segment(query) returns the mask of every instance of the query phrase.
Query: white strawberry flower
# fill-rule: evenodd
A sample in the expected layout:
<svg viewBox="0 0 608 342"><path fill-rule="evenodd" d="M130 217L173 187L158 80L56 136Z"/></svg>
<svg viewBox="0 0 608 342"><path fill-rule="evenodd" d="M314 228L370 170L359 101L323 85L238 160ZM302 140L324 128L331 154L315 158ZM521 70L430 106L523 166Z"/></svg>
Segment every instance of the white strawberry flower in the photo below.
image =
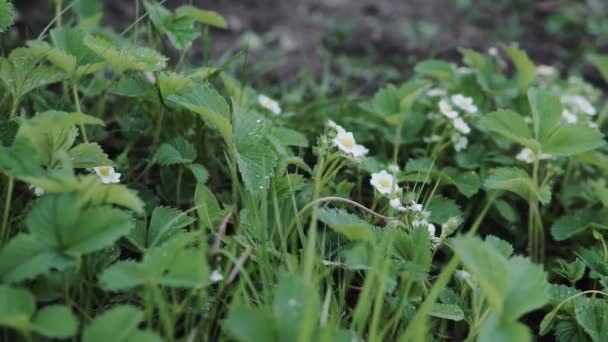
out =
<svg viewBox="0 0 608 342"><path fill-rule="evenodd" d="M210 278L209 278L212 283L216 283L222 281L224 278L220 271L216 269L211 273Z"/></svg>
<svg viewBox="0 0 608 342"><path fill-rule="evenodd" d="M399 172L400 170L399 166L396 164L389 164L387 167L387 168L390 172L395 173Z"/></svg>
<svg viewBox="0 0 608 342"><path fill-rule="evenodd" d="M562 112L562 118L564 118L565 119L567 123L576 123L577 121L577 116L573 113L567 109L564 109Z"/></svg>
<svg viewBox="0 0 608 342"><path fill-rule="evenodd" d="M346 153L351 155L356 158L363 157L370 151L362 145L356 143L352 132L348 132L342 129L337 131L337 135L333 140L333 144L341 150Z"/></svg>
<svg viewBox="0 0 608 342"><path fill-rule="evenodd" d="M536 74L540 76L547 77L549 77L555 75L557 72L556 68L552 66L546 65L538 65L536 68Z"/></svg>
<svg viewBox="0 0 608 342"><path fill-rule="evenodd" d="M345 131L345 129L332 120L328 120L328 126L333 129L337 131L338 132Z"/></svg>
<svg viewBox="0 0 608 342"><path fill-rule="evenodd" d="M488 52L488 55L495 57L497 57L499 53L498 49L495 47L490 47L487 52Z"/></svg>
<svg viewBox="0 0 608 342"><path fill-rule="evenodd" d="M101 180L102 183L107 184L114 183L118 183L120 182L121 174L116 172L113 166L100 166L98 167L94 167L93 169L94 171Z"/></svg>
<svg viewBox="0 0 608 342"><path fill-rule="evenodd" d="M454 148L457 152L459 152L467 148L468 144L468 140L466 136L463 136L459 134L453 134L451 138Z"/></svg>
<svg viewBox="0 0 608 342"><path fill-rule="evenodd" d="M437 142L441 140L441 136L437 135L438 134L434 134L428 137L423 137L423 141L428 144L429 143Z"/></svg>
<svg viewBox="0 0 608 342"><path fill-rule="evenodd" d="M275 115L279 115L282 111L280 106L278 102L272 99L265 95L259 95L258 98L258 102L260 106L268 110Z"/></svg>
<svg viewBox="0 0 608 342"><path fill-rule="evenodd" d="M31 185L30 184L29 189L33 191L33 192L36 197L39 197L45 194L45 190L41 187L33 185Z"/></svg>
<svg viewBox="0 0 608 342"><path fill-rule="evenodd" d="M452 102L458 107L467 112L473 114L477 112L478 108L473 104L473 100L471 97L467 97L461 94L456 94L451 97Z"/></svg>
<svg viewBox="0 0 608 342"><path fill-rule="evenodd" d="M412 200L410 205L407 208L413 212L416 212L421 213L423 210L423 206L422 204L418 204L416 201Z"/></svg>
<svg viewBox="0 0 608 342"><path fill-rule="evenodd" d="M393 190L394 176L385 170L383 170L377 173L372 173L371 177L370 184L375 187L376 190L382 194L387 195L391 194ZM398 192L398 188L395 184L395 191Z"/></svg>
<svg viewBox="0 0 608 342"><path fill-rule="evenodd" d="M471 130L467 123L461 118L459 117L455 119L452 121L454 128L463 134L467 135L468 134L472 131Z"/></svg>
<svg viewBox="0 0 608 342"><path fill-rule="evenodd" d="M389 201L391 207L395 209L398 209L402 207L402 204L400 198L394 198Z"/></svg>
<svg viewBox="0 0 608 342"><path fill-rule="evenodd" d="M574 111L580 112L590 116L593 116L597 114L595 107L584 97L579 95L568 95L561 97L562 104L570 105Z"/></svg>
<svg viewBox="0 0 608 342"><path fill-rule="evenodd" d="M442 114L449 118L450 119L454 119L458 117L459 115L457 111L456 112L450 103L447 100L443 99L439 101L439 108Z"/></svg>
<svg viewBox="0 0 608 342"><path fill-rule="evenodd" d="M537 154L529 148L525 147L527 148L523 148L520 152L515 158L519 160L529 164L533 163L537 160L543 160L550 159L554 156L548 154L544 154L544 153Z"/></svg>
<svg viewBox="0 0 608 342"><path fill-rule="evenodd" d="M439 88L432 88L426 92L426 95L430 97L439 97L444 96L448 93L443 89Z"/></svg>

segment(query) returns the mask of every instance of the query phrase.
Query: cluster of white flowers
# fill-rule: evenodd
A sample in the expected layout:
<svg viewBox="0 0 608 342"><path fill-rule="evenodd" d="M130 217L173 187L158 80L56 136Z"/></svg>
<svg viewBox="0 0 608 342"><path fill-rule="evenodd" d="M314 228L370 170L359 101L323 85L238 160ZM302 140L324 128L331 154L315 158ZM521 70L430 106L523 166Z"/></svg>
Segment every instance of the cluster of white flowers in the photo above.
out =
<svg viewBox="0 0 608 342"><path fill-rule="evenodd" d="M275 115L277 115L281 114L282 110L278 102L265 95L259 95L258 98L258 102L260 106L268 110Z"/></svg>
<svg viewBox="0 0 608 342"><path fill-rule="evenodd" d="M461 116L457 109L461 110L469 114L474 114L478 112L478 108L475 106L471 97L467 97L461 94L457 94L448 99L444 99L440 100L439 105L440 112L445 116L452 121L452 125L458 132L451 137L454 147L457 152L464 150L468 145L468 140L466 137L471 131L471 129Z"/></svg>
<svg viewBox="0 0 608 342"><path fill-rule="evenodd" d="M337 134L332 141L335 147L336 146L342 151L356 158L360 158L365 156L369 151L366 147L360 144L357 144L352 133L347 131L341 126L337 124L334 121L330 120L328 122L328 126L335 130Z"/></svg>
<svg viewBox="0 0 608 342"><path fill-rule="evenodd" d="M548 154L540 153L536 153L529 148L526 147L521 150L520 153L517 154L516 159L517 159L524 162L529 164L533 163L538 160L544 160L553 158L553 156Z"/></svg>
<svg viewBox="0 0 608 342"><path fill-rule="evenodd" d="M93 170L97 175L100 179L102 183L107 184L116 183L120 183L121 174L116 172L113 166L100 166L98 167L94 167Z"/></svg>
<svg viewBox="0 0 608 342"><path fill-rule="evenodd" d="M538 76L545 77L549 77L553 76L557 74L557 70L555 67L547 65L538 65L536 68L536 73Z"/></svg>
<svg viewBox="0 0 608 342"><path fill-rule="evenodd" d="M582 96L578 95L566 95L561 97L561 101L563 105L570 109L572 112L585 114L589 116L595 116L597 113L596 108L590 103L588 99Z"/></svg>

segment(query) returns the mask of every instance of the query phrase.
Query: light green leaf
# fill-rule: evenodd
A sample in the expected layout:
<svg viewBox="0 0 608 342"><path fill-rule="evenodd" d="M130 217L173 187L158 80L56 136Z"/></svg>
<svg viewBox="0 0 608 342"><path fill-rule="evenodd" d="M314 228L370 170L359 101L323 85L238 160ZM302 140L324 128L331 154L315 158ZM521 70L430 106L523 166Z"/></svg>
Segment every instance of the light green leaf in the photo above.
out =
<svg viewBox="0 0 608 342"><path fill-rule="evenodd" d="M223 325L231 337L240 342L276 341L274 323L272 317L269 313L260 309L252 308L239 304L233 304L230 309L227 318L223 321Z"/></svg>
<svg viewBox="0 0 608 342"><path fill-rule="evenodd" d="M211 26L219 28L228 28L225 20L219 13L212 11L204 10L197 8L193 6L186 5L179 7L176 11L176 16L186 16L196 20L197 21L202 24Z"/></svg>
<svg viewBox="0 0 608 342"><path fill-rule="evenodd" d="M503 311L505 304L504 300L509 289L509 265L507 261L501 254L488 244L475 237L457 237L452 240L453 248L456 254L469 271L473 274L478 281L481 289L485 294L487 300L494 313L500 315Z"/></svg>
<svg viewBox="0 0 608 342"><path fill-rule="evenodd" d="M503 190L512 192L520 196L525 200L529 200L531 197L536 198L543 204L549 203L551 195L548 188L538 189L525 171L517 168L497 168L490 170L490 174L486 179L483 186L488 189Z"/></svg>
<svg viewBox="0 0 608 342"><path fill-rule="evenodd" d="M608 311L608 304L604 300L594 299L578 300L575 310L575 315L576 319L579 324L591 338L595 342L608 341L608 315L606 314Z"/></svg>
<svg viewBox="0 0 608 342"><path fill-rule="evenodd" d="M251 111L241 113L237 119L235 124L234 131L236 154L238 164L240 172L246 187L251 193L258 193L268 189L270 185L270 180L274 173L274 169L277 164L277 156L270 142L266 136L270 129L270 123L263 117Z"/></svg>
<svg viewBox="0 0 608 342"><path fill-rule="evenodd" d="M275 292L273 304L274 315L280 341L292 341L297 340L300 332L299 328L303 320L309 317L318 317L318 311L320 305L318 295L315 288L309 285L306 281L296 274L291 274L284 272L279 274L278 286ZM304 311L306 305L308 310Z"/></svg>
<svg viewBox="0 0 608 342"><path fill-rule="evenodd" d="M219 220L220 210L221 210L218 202L213 193L202 183L198 183L195 191L194 200L197 210L199 221L204 228L209 229L213 229Z"/></svg>
<svg viewBox="0 0 608 342"><path fill-rule="evenodd" d="M528 327L521 323L514 321L500 321L494 314L490 314L482 323L478 341L483 342L511 342L515 341L520 342L528 342L532 341L532 336Z"/></svg>
<svg viewBox="0 0 608 342"><path fill-rule="evenodd" d="M374 241L374 236L372 232L372 225L352 214L348 213L341 209L333 209L323 208L319 210L319 219L333 230L345 236L351 240L358 240L370 242Z"/></svg>
<svg viewBox="0 0 608 342"><path fill-rule="evenodd" d="M30 320L36 309L35 298L29 291L4 285L0 285L0 326L7 327L19 330L24 331L29 327Z"/></svg>
<svg viewBox="0 0 608 342"><path fill-rule="evenodd" d="M454 304L450 304L434 303L431 309L430 314L431 316L439 318L446 319L454 321L460 321L464 319L464 313L459 306Z"/></svg>
<svg viewBox="0 0 608 342"><path fill-rule="evenodd" d="M545 142L558 127L562 118L561 114L563 109L560 101L557 97L545 90L533 89L528 90L528 98L532 113L532 118L534 130L534 138L543 145L543 152L549 153L545 151Z"/></svg>
<svg viewBox="0 0 608 342"><path fill-rule="evenodd" d="M589 127L581 124L577 124L573 125L566 125L558 128L542 143L542 152L545 153L558 156L568 156L593 150L606 145L603 134L598 129Z"/></svg>
<svg viewBox="0 0 608 342"><path fill-rule="evenodd" d="M100 37L89 35L84 40L84 45L90 49L96 54L110 64L115 70L119 74L123 73L128 70L132 70L144 72L152 72L164 69L166 65L167 58L156 51L152 49L144 47L132 45L126 42L112 42Z"/></svg>
<svg viewBox="0 0 608 342"><path fill-rule="evenodd" d="M154 157L155 162L160 165L165 166L180 164L191 164L196 159L197 155L195 147L188 141L180 137L179 137L167 143L161 145L157 151Z"/></svg>
<svg viewBox="0 0 608 342"><path fill-rule="evenodd" d="M454 69L452 64L443 61L437 60L425 60L416 64L415 69L416 72L425 75L437 78L437 79L450 82L454 80Z"/></svg>
<svg viewBox="0 0 608 342"><path fill-rule="evenodd" d="M496 249L500 254L506 258L509 258L512 254L513 252L513 248L511 244L506 241L499 238L493 235L488 235L485 239L485 243L488 244Z"/></svg>
<svg viewBox="0 0 608 342"><path fill-rule="evenodd" d="M108 341L123 342L130 341L131 337L138 331L138 326L143 318L143 313L137 308L130 305L119 305L107 310L103 313L95 318L84 330L82 337L83 342L104 342ZM120 327L120 329L107 329L110 327Z"/></svg>
<svg viewBox="0 0 608 342"><path fill-rule="evenodd" d="M525 94L529 87L531 83L535 80L536 76L536 69L534 64L528 56L526 52L518 48L514 43L504 49L512 61L516 69L517 75L517 81L520 94Z"/></svg>
<svg viewBox="0 0 608 342"><path fill-rule="evenodd" d="M75 168L92 168L98 166L110 166L114 163L109 159L107 155L97 143L83 143L78 145L77 145L68 151L68 154L72 160L73 166Z"/></svg>
<svg viewBox="0 0 608 342"><path fill-rule="evenodd" d="M583 208L572 213L561 217L555 221L551 227L551 234L556 241L562 241L571 238L571 237L584 231L595 223L600 224L605 224L608 219L608 209L604 209L599 211L589 208Z"/></svg>
<svg viewBox="0 0 608 342"><path fill-rule="evenodd" d="M427 206L426 210L430 211L431 213L429 220L434 223L441 224L445 223L449 218L454 217L462 217L462 212L458 205L452 200L439 195L435 195Z"/></svg>
<svg viewBox="0 0 608 342"><path fill-rule="evenodd" d="M147 236L146 247L154 247L165 241L175 234L181 229L188 226L196 220L185 213L175 208L163 207L157 207L153 211Z"/></svg>
<svg viewBox="0 0 608 342"><path fill-rule="evenodd" d="M162 72L158 73L156 77L158 86L162 97L165 102L168 102L169 97L174 94L182 92L188 89L193 86L193 81L190 77L180 74L172 72Z"/></svg>
<svg viewBox="0 0 608 342"><path fill-rule="evenodd" d="M196 163L189 165L189 167L196 179L198 183L203 183L203 184L207 182L209 175L207 170L203 165Z"/></svg>
<svg viewBox="0 0 608 342"><path fill-rule="evenodd" d="M14 8L12 4L9 0L0 0L0 33L5 32L13 24L14 20Z"/></svg>
<svg viewBox="0 0 608 342"><path fill-rule="evenodd" d="M547 275L542 266L532 263L529 259L519 256L515 256L508 260L509 272L510 277L508 291L504 300L504 306L501 318L503 321L516 320L523 315L544 305L549 301L549 284L547 281Z"/></svg>
<svg viewBox="0 0 608 342"><path fill-rule="evenodd" d="M168 97L168 101L196 113L213 124L217 128L227 144L231 148L233 145L233 139L232 126L230 122L230 110L224 98L220 95L208 85L196 83L188 89L172 95Z"/></svg>
<svg viewBox="0 0 608 342"><path fill-rule="evenodd" d="M538 142L536 142L528 126L521 115L509 110L499 110L488 114L481 118L479 124L481 128L489 132L494 132L522 145L532 148L534 150L538 150L539 146Z"/></svg>
<svg viewBox="0 0 608 342"><path fill-rule="evenodd" d="M14 283L33 278L41 274L45 274L52 269L62 270L75 264L74 260L59 253L48 243L28 234L19 234L7 243L0 251L0 279L6 283Z"/></svg>
<svg viewBox="0 0 608 342"><path fill-rule="evenodd" d="M77 333L79 322L72 312L68 307L61 305L51 305L44 308L37 312L33 320L33 330L46 337L64 339L73 336Z"/></svg>

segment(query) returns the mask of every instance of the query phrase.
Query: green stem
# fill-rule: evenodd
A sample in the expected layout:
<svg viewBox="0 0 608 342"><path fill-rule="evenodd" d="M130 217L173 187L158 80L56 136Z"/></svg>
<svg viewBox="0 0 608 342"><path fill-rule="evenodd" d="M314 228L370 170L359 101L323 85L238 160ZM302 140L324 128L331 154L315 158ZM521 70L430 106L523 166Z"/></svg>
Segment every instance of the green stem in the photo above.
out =
<svg viewBox="0 0 608 342"><path fill-rule="evenodd" d="M76 108L77 112L82 113L80 103L80 101L77 88L77 82L73 82L72 90L74 101ZM83 139L85 143L88 143L88 139L85 128L83 124L79 125L82 135Z"/></svg>
<svg viewBox="0 0 608 342"><path fill-rule="evenodd" d="M14 177L8 177L7 188L2 220L2 225L0 231L0 246L3 245L5 236L7 233L11 206L12 202L12 198L14 186Z"/></svg>
<svg viewBox="0 0 608 342"><path fill-rule="evenodd" d="M428 313L430 312L431 308L447 285L451 277L456 270L459 264L459 259L454 255L453 255L438 277L424 301L418 309L416 314L408 326L401 339L403 341L410 341L415 340L415 334L417 327L421 326L421 325L426 327L428 319ZM477 231L492 204L497 197L496 195L489 195L486 203L476 218L471 228L467 233L466 236L473 236Z"/></svg>
<svg viewBox="0 0 608 342"><path fill-rule="evenodd" d="M176 204L179 209L181 202L181 186L183 175L183 168L181 165L178 170L176 185Z"/></svg>

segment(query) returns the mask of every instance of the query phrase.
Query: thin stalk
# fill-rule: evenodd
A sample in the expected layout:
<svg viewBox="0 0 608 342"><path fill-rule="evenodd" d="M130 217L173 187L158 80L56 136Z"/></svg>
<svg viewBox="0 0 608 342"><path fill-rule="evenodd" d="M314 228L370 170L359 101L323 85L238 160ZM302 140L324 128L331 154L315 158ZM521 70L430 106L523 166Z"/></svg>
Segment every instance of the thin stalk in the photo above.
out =
<svg viewBox="0 0 608 342"><path fill-rule="evenodd" d="M408 341L415 340L415 327L422 325L426 327L428 319L428 314L430 311L432 306L436 301L447 285L453 274L456 270L460 262L458 258L454 255L453 255L447 265L444 266L442 271L433 285L424 301L418 309L416 314L408 326L401 339L399 340ZM497 197L496 195L489 195L485 205L477 216L471 228L467 233L466 236L473 236L479 228L489 209Z"/></svg>
<svg viewBox="0 0 608 342"><path fill-rule="evenodd" d="M12 176L8 178L6 195L3 213L2 221L2 225L0 231L0 246L3 245L5 237L7 233L11 206L12 202L12 198L14 186L14 178Z"/></svg>
<svg viewBox="0 0 608 342"><path fill-rule="evenodd" d="M77 88L77 82L73 82L72 91L73 97L77 112L82 113L80 103L80 101ZM83 139L85 143L88 143L88 140L85 128L83 124L80 124L79 127L81 131Z"/></svg>
<svg viewBox="0 0 608 342"><path fill-rule="evenodd" d="M179 209L181 202L181 195L182 181L184 169L181 165L178 169L176 184L176 204Z"/></svg>

